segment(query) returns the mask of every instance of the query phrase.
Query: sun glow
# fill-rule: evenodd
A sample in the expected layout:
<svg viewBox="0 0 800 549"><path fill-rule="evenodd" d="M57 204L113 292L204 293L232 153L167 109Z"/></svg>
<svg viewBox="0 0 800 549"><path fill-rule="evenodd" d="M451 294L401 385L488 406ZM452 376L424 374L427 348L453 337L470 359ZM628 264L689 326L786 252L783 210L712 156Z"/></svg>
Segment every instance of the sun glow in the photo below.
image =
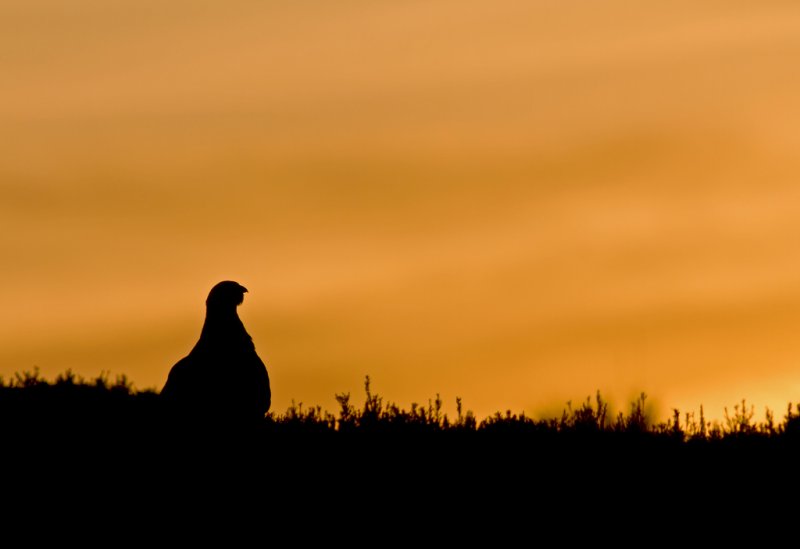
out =
<svg viewBox="0 0 800 549"><path fill-rule="evenodd" d="M197 341L206 293L218 280L237 280L250 289L239 312L273 378L274 409L283 410L292 399L334 408L334 392L359 391L366 373L384 397L406 404L440 394L450 403L458 396L479 415L502 409L534 411L603 391L621 404L643 390L665 406L717 415L743 398L781 413L789 400L800 400L800 240L799 81L793 76L800 49L800 9L788 2L672 2L661 5L604 0L599 2L305 2L282 4L237 1L200 6L193 2L41 2L4 1L0 18L0 252L3 258L0 329L0 374L38 367L49 377L68 368L90 376L104 369L129 375L139 387L162 387L170 367Z"/></svg>

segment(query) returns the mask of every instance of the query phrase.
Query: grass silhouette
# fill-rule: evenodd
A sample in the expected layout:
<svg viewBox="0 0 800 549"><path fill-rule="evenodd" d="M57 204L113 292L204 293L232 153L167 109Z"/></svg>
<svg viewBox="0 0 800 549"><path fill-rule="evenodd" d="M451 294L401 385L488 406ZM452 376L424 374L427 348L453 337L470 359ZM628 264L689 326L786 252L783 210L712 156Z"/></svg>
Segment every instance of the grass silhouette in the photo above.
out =
<svg viewBox="0 0 800 549"><path fill-rule="evenodd" d="M773 411L766 409L764 420L755 421L755 409L744 400L729 409L725 408L723 421L707 421L702 405L697 416L692 412L682 414L674 408L671 420L656 422L646 414L646 396L643 392L630 406L628 413L619 412L613 419L608 416L609 406L599 391L576 407L568 402L559 418L532 418L524 413L498 412L479 421L471 411L464 411L462 399L456 398L456 417L451 417L443 412L443 403L438 394L425 405L412 404L409 410L386 401L371 390L371 380L367 375L364 386L365 396L362 407L354 405L350 393L335 394L339 407L337 415L318 406L306 407L295 402L283 413L269 412L265 417L261 431L266 435L338 436L344 438L356 436L440 436L479 437L483 436L585 440L666 440L684 445L738 441L792 439L800 436L800 405L789 404L781 422L776 422ZM88 380L68 370L49 382L36 369L15 374L9 379L0 378L0 417L5 433L43 431L75 434L106 429L117 432L144 427L154 429L165 419L158 394L152 390L138 391L126 376L118 376L111 382L107 373Z"/></svg>
<svg viewBox="0 0 800 549"><path fill-rule="evenodd" d="M426 404L403 408L374 393L367 376L363 404L357 406L348 392L335 395L340 408L334 413L294 402L284 413L270 412L255 430L220 429L219 425L173 423L154 390L137 391L126 377L85 379L68 371L49 382L34 369L0 381L0 465L5 473L0 485L18 501L42 502L42 495L63 497L67 508L73 494L89 497L104 509L140 509L140 501L167 514L184 505L218 508L253 501L274 503L288 519L314 524L326 520L352 532L368 525L414 530L420 525L467 534L478 525L525 526L535 516L540 528L566 520L577 526L599 520L612 524L650 524L652 513L675 513L671 501L702 502L704 509L726 513L731 501L763 501L778 497L795 470L800 451L800 406L790 406L780 422L768 411L763 421L756 421L754 409L744 401L727 411L722 422L708 422L704 415L674 413L669 421L655 422L646 414L646 396L642 393L625 412L609 418L609 406L600 393L576 406L568 404L558 418L534 418L508 411L478 420L457 398L455 417L449 417L438 395Z"/></svg>

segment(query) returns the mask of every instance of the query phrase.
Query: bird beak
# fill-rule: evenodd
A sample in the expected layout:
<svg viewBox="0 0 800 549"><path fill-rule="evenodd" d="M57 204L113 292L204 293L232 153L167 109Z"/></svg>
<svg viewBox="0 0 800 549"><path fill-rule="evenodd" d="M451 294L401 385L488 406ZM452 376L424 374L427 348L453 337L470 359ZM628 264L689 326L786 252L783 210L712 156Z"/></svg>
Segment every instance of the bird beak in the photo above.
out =
<svg viewBox="0 0 800 549"><path fill-rule="evenodd" d="M241 286L240 286L243 292L243 293L247 293L248 291L245 287Z"/></svg>

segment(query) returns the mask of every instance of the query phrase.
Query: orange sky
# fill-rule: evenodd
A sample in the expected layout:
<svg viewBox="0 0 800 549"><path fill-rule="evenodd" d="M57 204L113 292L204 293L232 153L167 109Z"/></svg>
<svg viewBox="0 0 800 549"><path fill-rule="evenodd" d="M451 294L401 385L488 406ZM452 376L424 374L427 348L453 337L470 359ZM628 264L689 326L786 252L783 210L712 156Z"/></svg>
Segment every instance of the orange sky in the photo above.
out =
<svg viewBox="0 0 800 549"><path fill-rule="evenodd" d="M127 373L139 387L162 387L170 366L189 351L199 334L207 291L219 280L234 279L251 289L240 312L272 377L275 410L294 400L334 408L334 392L353 391L360 403L363 376L369 374L378 393L405 406L441 393L450 406L457 395L480 416L501 409L549 412L600 389L622 405L643 390L667 413L672 405L716 415L743 398L779 409L800 397L800 80L800 6L788 1L691 0L664 3L572 0L259 2L5 0L0 6L0 328L0 375L38 366L48 377L70 368L85 375Z"/></svg>

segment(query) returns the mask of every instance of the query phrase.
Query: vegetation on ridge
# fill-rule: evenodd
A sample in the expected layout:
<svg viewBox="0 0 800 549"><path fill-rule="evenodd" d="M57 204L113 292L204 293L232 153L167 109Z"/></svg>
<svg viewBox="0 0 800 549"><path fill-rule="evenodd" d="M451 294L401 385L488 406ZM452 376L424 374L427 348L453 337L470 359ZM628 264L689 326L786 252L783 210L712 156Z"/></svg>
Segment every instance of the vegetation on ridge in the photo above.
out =
<svg viewBox="0 0 800 549"><path fill-rule="evenodd" d="M456 417L443 413L443 403L439 395L424 405L413 404L407 410L372 392L368 375L365 381L365 398L362 408L353 404L350 393L336 394L339 409L336 415L317 406L309 407L294 403L283 413L268 412L264 424L267 431L297 434L306 433L391 433L402 435L429 433L473 433L558 435L567 434L587 436L624 434L661 438L684 442L713 441L734 438L771 438L789 434L800 434L800 405L789 404L781 422L777 422L772 411L767 409L763 420L755 421L755 409L744 400L725 412L723 421L707 421L702 405L697 416L692 412L682 414L675 408L670 421L652 422L646 412L646 396L643 392L631 405L627 414L620 412L614 417L609 417L609 406L600 393L576 406L568 402L560 417L536 419L522 413L500 412L479 421L471 411L465 411L461 399L456 399ZM106 373L88 380L67 371L49 382L36 370L16 374L8 380L0 378L0 419L7 430L17 424L75 428L81 425L137 424L139 420L158 421L162 412L157 394L153 390L137 391L127 377L119 376L112 382Z"/></svg>

